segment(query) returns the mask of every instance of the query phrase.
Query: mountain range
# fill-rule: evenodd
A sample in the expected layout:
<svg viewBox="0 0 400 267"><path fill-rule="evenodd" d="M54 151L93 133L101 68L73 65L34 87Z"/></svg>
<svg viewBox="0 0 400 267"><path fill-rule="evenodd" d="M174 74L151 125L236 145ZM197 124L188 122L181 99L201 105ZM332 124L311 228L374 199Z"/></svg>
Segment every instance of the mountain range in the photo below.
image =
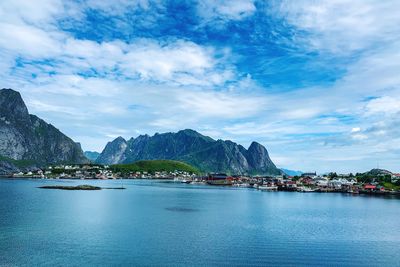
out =
<svg viewBox="0 0 400 267"><path fill-rule="evenodd" d="M49 164L64 163L87 163L91 161L102 164L108 164L130 163L141 160L155 160L159 159L176 160L190 164L204 172L225 172L233 174L282 174L283 172L275 166L268 154L267 148L254 141L247 149L240 145L228 140L216 140L189 129L184 130L174 133L155 134L154 136L144 135L126 140L120 136L107 144L101 154L94 152L83 152L81 146L52 125L34 115L30 114L19 92L9 89L0 89L0 172L14 171L23 166L35 167Z"/></svg>
<svg viewBox="0 0 400 267"><path fill-rule="evenodd" d="M84 155L82 150L80 144L75 142L52 125L45 122L45 121L34 115L29 114L28 110L19 92L9 89L0 89L0 155L3 160L1 165L7 166L12 169L9 165L22 160L32 162L33 165L48 164L64 162L73 163L84 163L89 161ZM9 159L7 164L4 163L5 159Z"/></svg>
<svg viewBox="0 0 400 267"><path fill-rule="evenodd" d="M240 145L228 140L215 140L190 129L186 129L175 133L170 133L156 134L153 136L145 135L141 135L136 138L130 138L129 140L119 137L108 143L97 159L95 163L104 164L112 164L131 163L140 160L144 160L165 159L182 161L192 165L204 172L225 172L233 174L282 174L281 170L277 168L270 158L267 149L257 142L252 142L248 149Z"/></svg>

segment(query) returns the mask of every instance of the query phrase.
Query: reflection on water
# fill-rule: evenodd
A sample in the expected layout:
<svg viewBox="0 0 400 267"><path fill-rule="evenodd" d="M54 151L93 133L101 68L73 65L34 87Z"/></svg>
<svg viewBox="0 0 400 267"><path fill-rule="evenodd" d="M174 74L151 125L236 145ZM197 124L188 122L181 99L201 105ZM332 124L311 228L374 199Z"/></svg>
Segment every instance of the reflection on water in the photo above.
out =
<svg viewBox="0 0 400 267"><path fill-rule="evenodd" d="M177 207L166 207L168 208L164 208L169 211L184 212L195 212L199 210L189 208Z"/></svg>
<svg viewBox="0 0 400 267"><path fill-rule="evenodd" d="M0 180L0 266L24 266L46 265L51 266L168 265L177 266L224 265L243 266L248 265L263 266L267 265L316 266L326 265L335 266L399 266L400 240L400 200L365 196L354 196L342 194L331 194L279 192L262 192L249 188L224 188L156 181L118 180L97 181L45 180ZM77 185L82 183L104 187L119 187L122 183L126 190L71 191L55 190L39 190L38 185Z"/></svg>

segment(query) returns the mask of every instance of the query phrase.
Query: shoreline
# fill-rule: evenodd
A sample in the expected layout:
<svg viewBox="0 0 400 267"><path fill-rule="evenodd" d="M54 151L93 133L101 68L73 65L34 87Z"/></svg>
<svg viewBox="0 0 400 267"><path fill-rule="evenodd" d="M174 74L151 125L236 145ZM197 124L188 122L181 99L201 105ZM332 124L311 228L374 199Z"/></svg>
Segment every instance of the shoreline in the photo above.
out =
<svg viewBox="0 0 400 267"><path fill-rule="evenodd" d="M382 197L400 198L400 192L394 191L389 191L383 192L379 191L377 192L361 190L358 193L332 189L320 189L318 187L315 191L309 192L304 192L292 189L278 187L278 189L272 191L279 192L284 192L309 193L331 193L351 195L353 196L362 195ZM69 178L52 178L30 177L9 177L0 176L0 179L9 180L36 180L57 181L55 180L74 181L94 180L103 181L131 180L149 181L149 180L166 182L177 183L177 182L170 178L137 178L133 179L129 178L111 179L105 179L87 178L83 179ZM81 189L73 189L55 188L56 187L73 187L75 186L42 186L37 188L47 189L52 189L75 190L83 190ZM231 184L215 185L204 183L203 186L216 187L239 188L241 187L236 187ZM125 188L101 187L100 189L127 189ZM249 189L253 189L259 191L259 189L251 187L246 187ZM267 190L264 192L273 192ZM55 187L51 188L50 187Z"/></svg>

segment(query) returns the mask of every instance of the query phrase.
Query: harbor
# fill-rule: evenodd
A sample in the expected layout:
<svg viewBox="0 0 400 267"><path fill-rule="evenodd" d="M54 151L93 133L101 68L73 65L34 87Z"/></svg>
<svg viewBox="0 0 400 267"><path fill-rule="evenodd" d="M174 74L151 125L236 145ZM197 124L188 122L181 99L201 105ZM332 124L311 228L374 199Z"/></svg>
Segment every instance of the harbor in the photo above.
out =
<svg viewBox="0 0 400 267"><path fill-rule="evenodd" d="M1 176L4 178L19 179L74 180L107 180L136 179L161 180L194 185L222 186L236 188L250 188L266 192L271 191L280 191L310 193L343 193L355 195L359 194L400 196L400 175L387 172L387 171L375 169L366 174L340 174L332 173L320 175L314 172L304 173L300 176L278 175L265 176L237 175L229 175L225 173L212 173L201 175L184 171L177 170L171 171L156 171L152 172L142 171L129 172L127 173L117 172L109 166L99 165L56 165L40 169L24 172L12 173Z"/></svg>

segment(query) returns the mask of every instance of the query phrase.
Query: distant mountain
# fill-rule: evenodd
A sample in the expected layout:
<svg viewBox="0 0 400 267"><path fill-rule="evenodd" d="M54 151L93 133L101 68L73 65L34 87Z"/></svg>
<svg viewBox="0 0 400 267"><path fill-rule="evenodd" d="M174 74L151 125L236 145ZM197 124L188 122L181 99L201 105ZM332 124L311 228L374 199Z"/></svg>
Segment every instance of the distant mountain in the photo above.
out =
<svg viewBox="0 0 400 267"><path fill-rule="evenodd" d="M92 162L95 162L99 156L100 154L101 153L94 151L85 151L84 154L86 157L87 158Z"/></svg>
<svg viewBox="0 0 400 267"><path fill-rule="evenodd" d="M96 160L96 163L105 164L110 164L125 163L125 155L126 149L128 145L127 141L123 138L119 137L112 141L113 142L108 142L106 146L102 152L98 157ZM131 162L126 162L129 163L133 163Z"/></svg>
<svg viewBox="0 0 400 267"><path fill-rule="evenodd" d="M266 149L259 143L253 142L248 149L231 141L215 140L209 137L203 135L193 130L188 129L173 133L156 134L153 136L143 135L127 140L121 137L119 137L108 143L96 161L98 163L107 164L130 163L141 160L146 160L165 159L183 161L195 167L204 172L227 172L233 174L280 174L283 172L277 168L271 160Z"/></svg>
<svg viewBox="0 0 400 267"><path fill-rule="evenodd" d="M291 176L299 176L303 174L303 172L299 171L292 170L281 168L281 169L286 175Z"/></svg>
<svg viewBox="0 0 400 267"><path fill-rule="evenodd" d="M76 143L53 126L34 115L30 115L26 106L19 93L11 89L0 89L0 155L13 160L28 160L40 164L65 162L72 163L84 163L89 161L84 155L79 143Z"/></svg>

